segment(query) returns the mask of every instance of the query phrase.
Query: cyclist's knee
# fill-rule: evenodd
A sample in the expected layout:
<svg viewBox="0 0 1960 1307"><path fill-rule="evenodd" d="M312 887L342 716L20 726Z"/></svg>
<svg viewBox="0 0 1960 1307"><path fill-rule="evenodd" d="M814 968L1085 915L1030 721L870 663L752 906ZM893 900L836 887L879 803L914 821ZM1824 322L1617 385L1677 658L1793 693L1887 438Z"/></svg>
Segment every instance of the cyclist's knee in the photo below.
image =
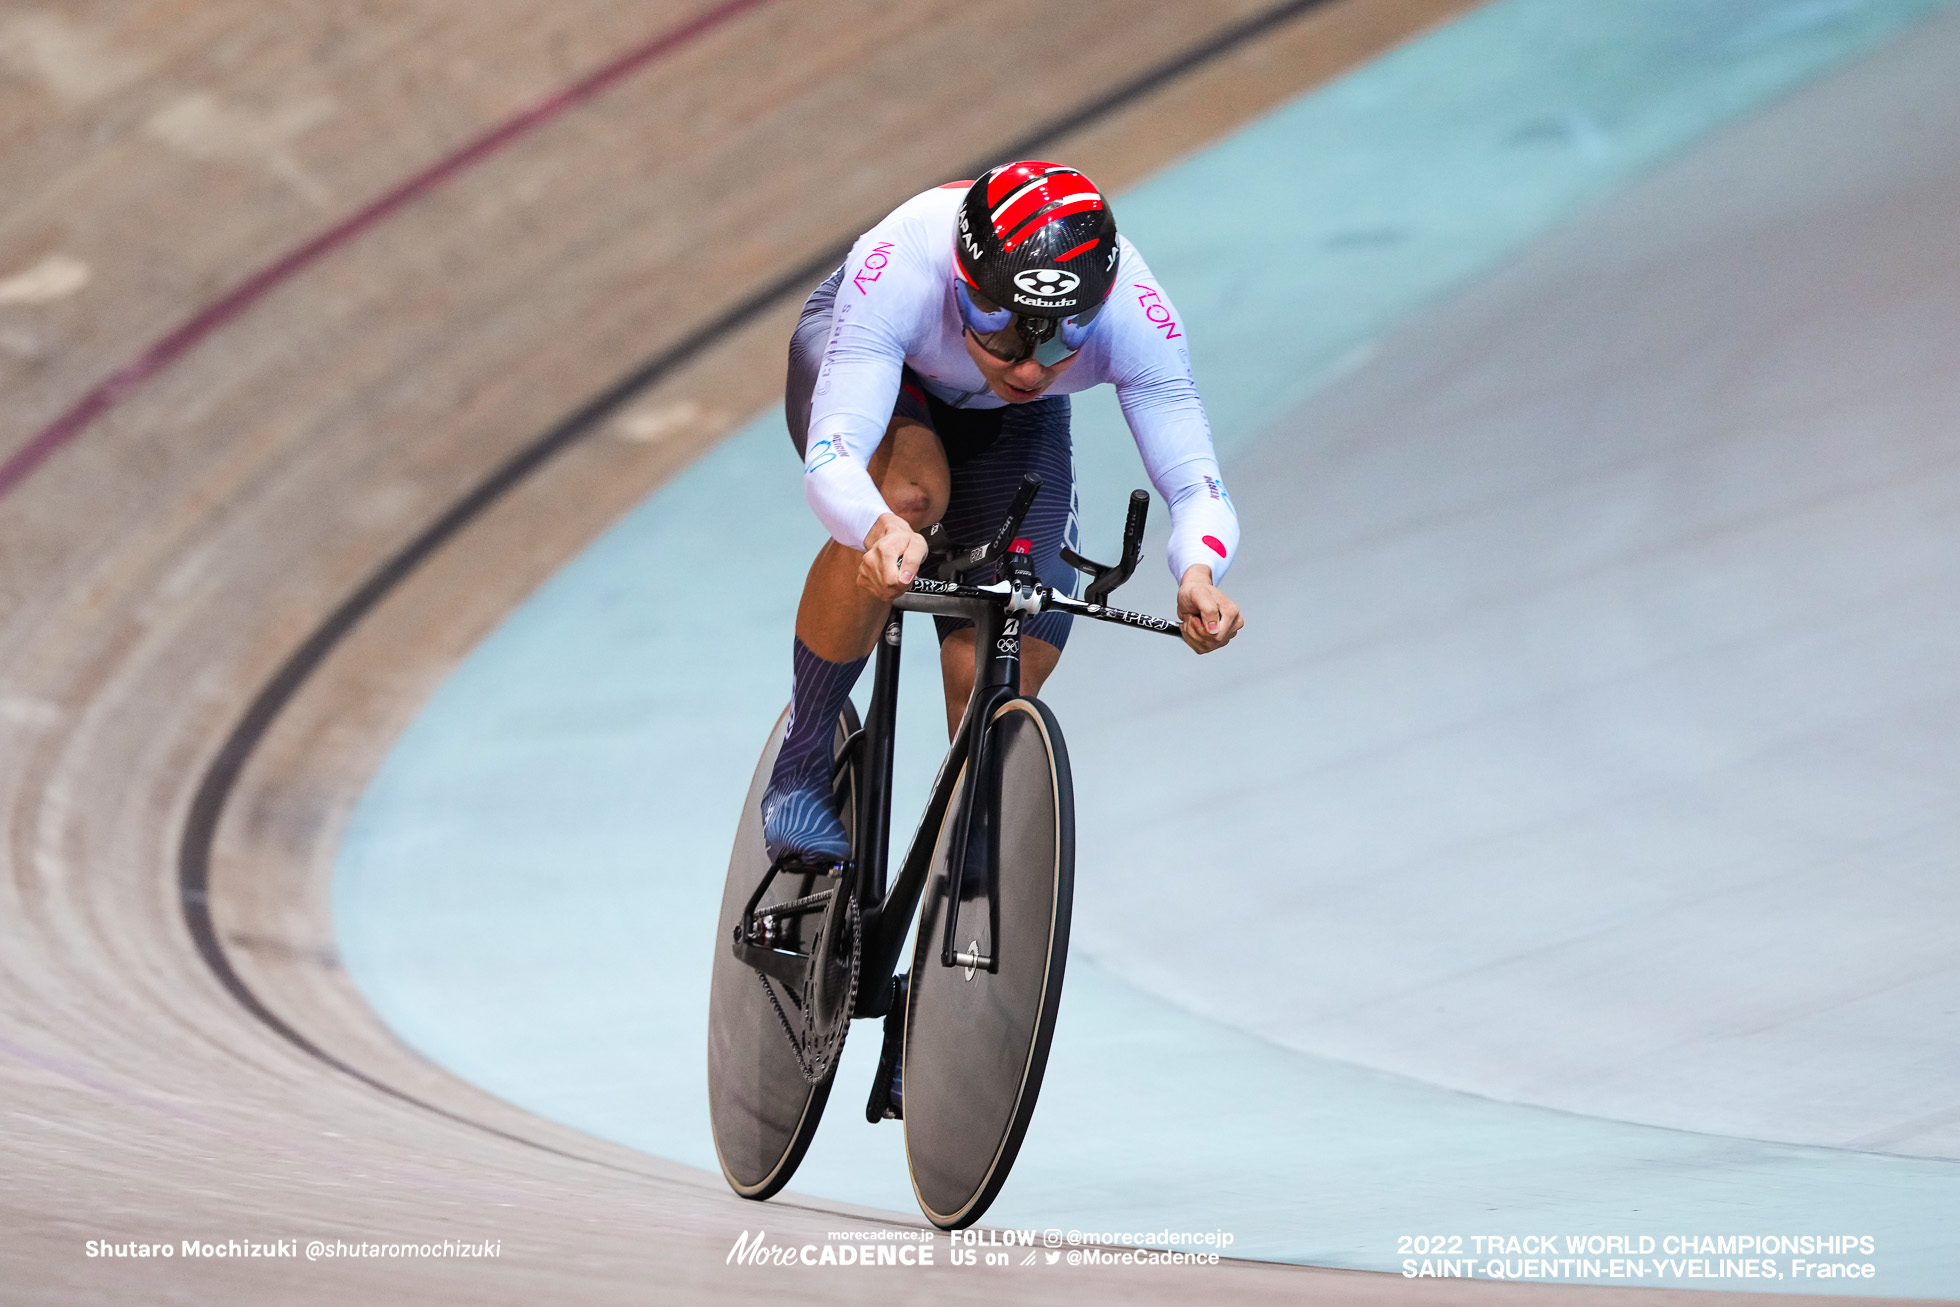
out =
<svg viewBox="0 0 1960 1307"><path fill-rule="evenodd" d="M950 472L939 439L930 427L904 418L895 419L868 469L890 509L918 531L943 518L950 495Z"/></svg>
<svg viewBox="0 0 1960 1307"><path fill-rule="evenodd" d="M916 464L903 492L907 498L907 506L897 511L918 531L944 518L950 498L950 474L935 435L933 439L933 457Z"/></svg>
<svg viewBox="0 0 1960 1307"><path fill-rule="evenodd" d="M890 480L880 486L880 490L889 508L908 523L915 530L921 531L944 516L945 499L942 495L936 501L929 488L912 481L900 481L893 485Z"/></svg>

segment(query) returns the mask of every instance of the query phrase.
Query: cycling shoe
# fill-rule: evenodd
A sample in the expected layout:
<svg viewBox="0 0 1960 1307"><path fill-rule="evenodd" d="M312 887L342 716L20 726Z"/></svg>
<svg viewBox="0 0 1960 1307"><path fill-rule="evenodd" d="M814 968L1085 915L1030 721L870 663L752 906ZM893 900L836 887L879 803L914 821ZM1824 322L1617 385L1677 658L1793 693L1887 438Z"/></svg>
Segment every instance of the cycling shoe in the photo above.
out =
<svg viewBox="0 0 1960 1307"><path fill-rule="evenodd" d="M819 784L780 793L772 788L765 792L761 805L764 841L772 862L794 854L810 864L845 862L852 856L850 842L836 813L829 784Z"/></svg>

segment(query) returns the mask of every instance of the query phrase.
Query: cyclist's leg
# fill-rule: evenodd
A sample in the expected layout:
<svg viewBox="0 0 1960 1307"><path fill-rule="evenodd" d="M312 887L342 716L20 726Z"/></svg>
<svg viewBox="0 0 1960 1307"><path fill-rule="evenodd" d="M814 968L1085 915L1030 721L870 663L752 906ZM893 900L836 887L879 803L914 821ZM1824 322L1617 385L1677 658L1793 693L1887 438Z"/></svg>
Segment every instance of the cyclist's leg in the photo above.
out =
<svg viewBox="0 0 1960 1307"><path fill-rule="evenodd" d="M860 552L827 540L810 568L800 603L794 640L791 715L762 805L765 844L772 859L796 851L818 860L848 857L848 841L834 808L830 782L830 729L876 641L888 608L855 585ZM938 520L946 504L948 481L945 459L921 398L908 387L867 469L889 506L918 530ZM826 292L835 293L835 277L812 296L792 345L787 398L807 422L807 404L828 323ZM792 420L792 439L804 434L805 423Z"/></svg>
<svg viewBox="0 0 1960 1307"><path fill-rule="evenodd" d="M1077 547L1076 509L1068 398L1056 397L1005 409L999 438L981 453L951 469L951 495L943 521L955 540L982 538L997 528L1025 472L1039 473L1044 485L1023 523L1022 535L1032 543L1035 569L1044 582L1066 593L1075 594L1077 575L1059 556L1063 545ZM949 735L956 731L972 689L974 674L974 636L971 622L938 617ZM1045 613L1025 623L1022 629L1022 687L1025 694L1036 695L1055 668L1067 639L1071 618L1064 613Z"/></svg>
<svg viewBox="0 0 1960 1307"><path fill-rule="evenodd" d="M794 850L818 859L843 859L849 855L848 841L833 806L830 782L831 726L861 672L883 626L889 606L858 588L856 578L861 553L827 540L810 568L799 607L793 649L792 707L783 743L763 801L764 838L772 859ZM932 429L909 417L895 417L868 469L890 507L918 530L938 520L947 499L945 462Z"/></svg>

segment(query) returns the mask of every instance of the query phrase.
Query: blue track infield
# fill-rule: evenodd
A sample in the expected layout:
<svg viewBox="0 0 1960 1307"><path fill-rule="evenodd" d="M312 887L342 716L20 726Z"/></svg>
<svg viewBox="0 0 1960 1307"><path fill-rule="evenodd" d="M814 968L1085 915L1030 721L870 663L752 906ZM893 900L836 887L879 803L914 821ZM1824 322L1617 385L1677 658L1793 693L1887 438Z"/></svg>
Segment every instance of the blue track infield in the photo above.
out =
<svg viewBox="0 0 1960 1307"><path fill-rule="evenodd" d="M791 618L806 559L819 543L777 413L729 439L598 541L507 620L442 686L387 759L352 817L336 869L335 918L343 965L378 1013L410 1045L449 1070L527 1109L655 1154L713 1169L703 1060L710 938L740 794L786 691ZM1273 434L1310 392L1363 361L1382 335L1720 126L1893 37L1943 4L1844 0L1499 0L1272 115L1116 201L1118 220L1150 258L1183 312L1227 471L1284 455ZM1879 1241L1877 1282L1711 1279L1666 1273L1624 1283L1960 1296L1960 1170L1953 1163L1670 1130L1503 1102L1300 1052L1201 1016L1128 980L1151 971L1110 932L1079 935L1040 1111L990 1225L1092 1232L1229 1231L1235 1256L1399 1271L1398 1235L1870 1234ZM830 1113L793 1187L821 1197L912 1212L899 1128L861 1120L877 1035L864 1024L848 1048ZM1123 713L1072 713L1067 664L1051 696L1073 748L1079 788L1123 793L1120 805L1085 794L1083 812L1178 803L1178 770L1152 758ZM1078 400L1077 443L1088 553L1107 552L1138 470L1111 395ZM921 802L925 769L943 742L928 624L911 626L898 823ZM704 644L702 614L664 611L674 580L731 501L752 509L753 572L704 558L692 576L718 594ZM1078 922L1123 890L1134 869L1100 854L1096 831L1083 830ZM1152 703L1233 674L1226 658L1167 662ZM1257 922L1196 919L1209 947L1269 948ZM1124 592L1134 607L1167 609L1171 590L1152 568ZM1232 195L1233 247L1188 216ZM1134 640L1113 635L1072 650L1071 659L1129 656ZM1219 766L1255 775L1268 760L1229 750Z"/></svg>

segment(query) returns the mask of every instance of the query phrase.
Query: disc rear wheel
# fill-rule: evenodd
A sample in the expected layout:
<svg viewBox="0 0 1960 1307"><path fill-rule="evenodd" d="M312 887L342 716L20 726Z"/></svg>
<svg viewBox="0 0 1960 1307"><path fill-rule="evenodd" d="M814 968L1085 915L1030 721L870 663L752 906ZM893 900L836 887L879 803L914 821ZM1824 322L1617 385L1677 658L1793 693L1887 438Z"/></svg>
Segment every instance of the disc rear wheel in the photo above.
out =
<svg viewBox="0 0 1960 1307"><path fill-rule="evenodd" d="M854 938L859 925L852 895L852 876L777 875L754 909L757 919L769 919L780 934L772 941L780 957L796 953L815 955L813 966L778 964L777 974L767 976L737 957L733 946L750 900L771 866L762 838L760 802L781 745L787 712L777 722L760 759L746 797L725 884L713 954L708 1061L711 1120L717 1153L727 1182L740 1195L761 1201L778 1192L794 1174L821 1120L849 1022L856 977ZM839 777L839 811L848 832L853 824L856 765L846 765ZM837 722L833 754L858 727L855 711L847 703ZM828 893L821 909L772 917L768 910ZM814 1080L807 1073L815 1062L820 1072Z"/></svg>

